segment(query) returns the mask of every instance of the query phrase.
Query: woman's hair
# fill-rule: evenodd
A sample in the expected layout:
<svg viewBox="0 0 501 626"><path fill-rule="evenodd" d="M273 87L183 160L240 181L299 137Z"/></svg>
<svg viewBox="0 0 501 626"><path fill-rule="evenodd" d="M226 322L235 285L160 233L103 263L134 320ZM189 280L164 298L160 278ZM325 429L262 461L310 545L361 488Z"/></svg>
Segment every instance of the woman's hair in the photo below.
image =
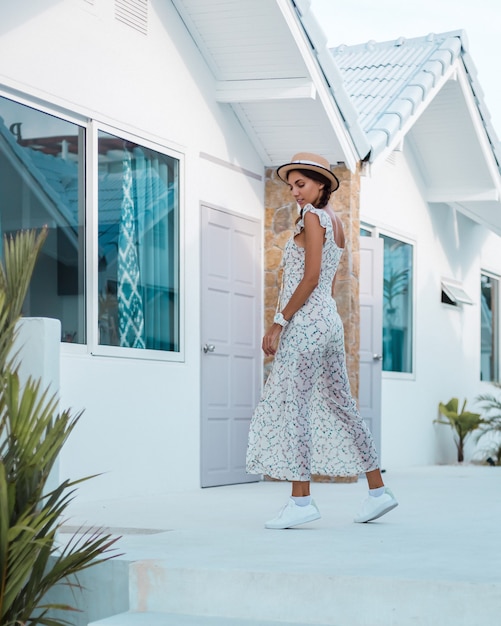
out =
<svg viewBox="0 0 501 626"><path fill-rule="evenodd" d="M332 184L329 179L328 179L320 173L316 172L316 171L297 168L297 172L298 170L302 175L315 181L324 184L324 189L323 187L322 193L317 203L316 208L324 208L328 203L331 195L333 191L332 188ZM301 209L300 215L296 221L296 224L302 217L303 210Z"/></svg>

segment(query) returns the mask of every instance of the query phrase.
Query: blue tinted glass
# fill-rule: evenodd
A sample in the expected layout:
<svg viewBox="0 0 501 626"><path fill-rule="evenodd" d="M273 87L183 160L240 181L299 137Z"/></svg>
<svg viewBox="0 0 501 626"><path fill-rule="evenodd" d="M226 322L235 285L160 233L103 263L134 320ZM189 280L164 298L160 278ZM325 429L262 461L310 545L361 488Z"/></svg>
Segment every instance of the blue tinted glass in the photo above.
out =
<svg viewBox="0 0 501 626"><path fill-rule="evenodd" d="M48 236L36 266L24 306L24 315L56 318L62 322L62 341L85 343L84 238L84 161L85 129L79 126L7 99L0 97L0 229L2 236L21 229L48 226Z"/></svg>
<svg viewBox="0 0 501 626"><path fill-rule="evenodd" d="M100 131L98 142L99 147L98 204L98 236L99 342L103 345L179 352L179 162L175 158Z"/></svg>
<svg viewBox="0 0 501 626"><path fill-rule="evenodd" d="M496 305L498 301L498 280L490 276L482 274L481 277L481 380L492 382L498 380L498 361L497 338L498 314Z"/></svg>
<svg viewBox="0 0 501 626"><path fill-rule="evenodd" d="M384 298L383 319L383 370L397 372L412 372L412 349L413 333L412 308L413 250L411 245L381 234L384 244L384 281L383 294Z"/></svg>

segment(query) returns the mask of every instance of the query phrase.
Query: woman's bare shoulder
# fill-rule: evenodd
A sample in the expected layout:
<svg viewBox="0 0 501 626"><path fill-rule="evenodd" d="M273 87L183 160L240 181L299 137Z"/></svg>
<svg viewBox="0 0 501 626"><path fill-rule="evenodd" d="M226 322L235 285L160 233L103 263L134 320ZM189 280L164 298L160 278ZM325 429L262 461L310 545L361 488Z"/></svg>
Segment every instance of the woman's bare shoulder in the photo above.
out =
<svg viewBox="0 0 501 626"><path fill-rule="evenodd" d="M340 248L344 248L345 244L345 238L343 226L342 222L339 216L335 212L329 204L326 208L328 214L331 219L333 228L335 242Z"/></svg>

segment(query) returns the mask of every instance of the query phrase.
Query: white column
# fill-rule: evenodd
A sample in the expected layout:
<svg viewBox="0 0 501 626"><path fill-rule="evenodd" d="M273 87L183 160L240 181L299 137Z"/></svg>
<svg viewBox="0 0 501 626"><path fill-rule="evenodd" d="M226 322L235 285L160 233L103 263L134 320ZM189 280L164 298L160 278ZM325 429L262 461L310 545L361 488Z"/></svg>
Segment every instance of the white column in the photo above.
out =
<svg viewBox="0 0 501 626"><path fill-rule="evenodd" d="M18 325L18 332L12 353L17 353L17 360L21 385L24 385L30 376L36 380L41 379L41 390L49 389L49 395L59 394L60 386L60 356L61 324L59 320L46 318L22 318ZM46 486L46 492L51 491L59 482L59 464L57 460Z"/></svg>

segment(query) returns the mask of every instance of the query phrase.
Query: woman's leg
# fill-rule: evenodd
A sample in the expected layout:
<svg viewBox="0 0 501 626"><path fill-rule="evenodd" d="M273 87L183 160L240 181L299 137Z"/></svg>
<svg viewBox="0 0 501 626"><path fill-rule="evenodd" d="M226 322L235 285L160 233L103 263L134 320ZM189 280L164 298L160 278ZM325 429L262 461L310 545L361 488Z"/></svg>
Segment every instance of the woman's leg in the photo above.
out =
<svg viewBox="0 0 501 626"><path fill-rule="evenodd" d="M310 481L292 481L292 497L301 497L310 496Z"/></svg>
<svg viewBox="0 0 501 626"><path fill-rule="evenodd" d="M368 483L369 489L376 489L384 486L384 484L380 469L376 469L365 473Z"/></svg>

